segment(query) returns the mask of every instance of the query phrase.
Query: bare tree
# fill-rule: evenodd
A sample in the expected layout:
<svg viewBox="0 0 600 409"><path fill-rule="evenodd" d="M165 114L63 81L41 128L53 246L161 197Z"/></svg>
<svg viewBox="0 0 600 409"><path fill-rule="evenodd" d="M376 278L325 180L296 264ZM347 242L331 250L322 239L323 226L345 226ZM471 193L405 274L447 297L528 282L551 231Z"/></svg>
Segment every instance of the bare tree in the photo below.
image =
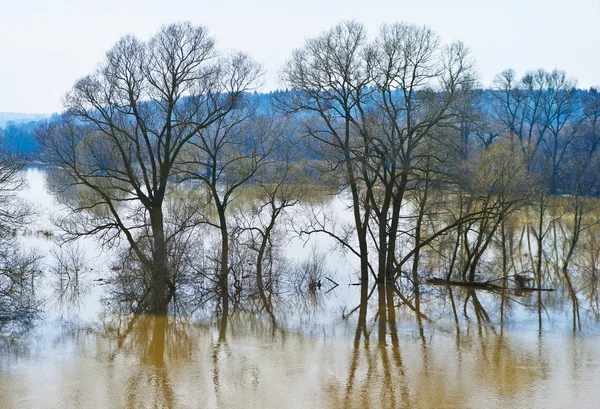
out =
<svg viewBox="0 0 600 409"><path fill-rule="evenodd" d="M585 145L585 149L590 157L595 154L600 144L600 87L592 87L584 94L581 102L582 106L582 123L580 129L582 138Z"/></svg>
<svg viewBox="0 0 600 409"><path fill-rule="evenodd" d="M442 46L437 35L430 28L398 23L384 26L375 41L372 54L371 69L374 85L378 95L374 100L382 120L381 127L371 134L372 150L377 153L379 160L376 166L377 182L383 189L383 200L378 200L373 190L367 185L370 200L378 227L378 280L392 279L400 261L397 254L400 214L406 191L416 184L419 171L428 161L428 149L421 149L426 145L436 143L437 136L445 134L444 129L456 127L460 120L459 113L461 104L467 98L475 80L472 64L468 56L468 49L461 43L454 43L447 46Z"/></svg>
<svg viewBox="0 0 600 409"><path fill-rule="evenodd" d="M580 241L583 232L598 224L596 213L598 209L597 199L592 198L593 192L597 191L600 178L597 172L590 172L589 168L594 169L598 167L600 159L597 154L592 156L584 155L574 155L569 162L567 170L574 175L570 179L575 181L568 191L569 195L564 198L566 211L566 222L560 226L563 234L560 269L562 278L566 284L569 296L571 298L573 313L573 330L581 329L581 322L579 314L579 301L577 297L574 281L571 271L570 265Z"/></svg>
<svg viewBox="0 0 600 409"><path fill-rule="evenodd" d="M297 144L289 143L285 148L279 149L274 153L271 165L262 169L255 177L253 186L256 190L256 196L247 200L247 204L240 207L236 216L238 225L245 233L243 242L253 253L253 259L249 262L256 267L256 286L259 296L266 311L271 315L273 310L273 296L279 280L278 261L277 251L285 240L284 233L281 228L282 222L290 208L298 204L303 198L307 196L310 188L304 175L304 167L302 162L297 160L299 155Z"/></svg>
<svg viewBox="0 0 600 409"><path fill-rule="evenodd" d="M38 256L32 252L26 252L20 249L16 239L19 230L29 222L33 213L31 207L17 197L17 192L24 187L25 181L23 173L24 162L10 152L10 147L6 146L3 136L0 132L0 322L15 319L26 319L35 314L38 306L38 301L35 296L35 281L39 273Z"/></svg>
<svg viewBox="0 0 600 409"><path fill-rule="evenodd" d="M339 24L318 37L307 40L304 47L294 51L292 56L282 71L282 81L293 90L282 99L283 106L291 112L303 112L308 114L304 122L306 134L319 142L319 155L328 165L329 171L334 172L338 175L341 188L349 190L351 198L351 207L358 246L330 232L327 233L360 258L360 273L361 281L367 283L372 270L368 257L368 227L370 212L368 205L362 206L364 202L361 185L370 182L362 180L361 158L368 156L369 145L362 141L365 135L363 121L364 107L370 92L369 87L370 79L365 58L367 39L364 27L358 23L352 21Z"/></svg>
<svg viewBox="0 0 600 409"><path fill-rule="evenodd" d="M543 140L545 154L548 158L550 170L550 188L552 192L556 192L559 185L559 175L565 157L578 133L578 129L581 122L577 114L578 110L576 94L576 82L568 77L564 71L555 70L545 74L548 88L544 90L542 109L542 121L548 124L548 137Z"/></svg>
<svg viewBox="0 0 600 409"><path fill-rule="evenodd" d="M221 118L199 132L190 142L189 150L182 155L183 160L177 168L180 176L184 180L192 180L201 182L208 192L210 204L214 206L217 214L216 220L207 213L201 215L201 221L218 229L221 237L220 258L219 288L223 314L228 314L229 304L228 286L229 276L230 226L228 214L228 208L235 200L240 189L248 184L259 171L273 162L271 155L282 142L283 124L275 116L258 114L255 106L247 106L226 117Z"/></svg>
<svg viewBox="0 0 600 409"><path fill-rule="evenodd" d="M474 172L469 176L468 201L467 207L472 206L479 209L485 215L473 223L466 224L463 229L463 247L465 258L462 268L462 277L471 281L475 281L475 275L486 250L508 216L516 210L529 198L532 192L532 185L526 172L526 163L525 159L514 141L509 139L495 145L481 153L474 167Z"/></svg>
<svg viewBox="0 0 600 409"><path fill-rule="evenodd" d="M187 22L162 27L149 41L143 42L132 36L122 37L106 55L106 59L94 73L79 80L65 98L66 113L60 121L48 123L39 133L39 140L46 147L52 162L58 165L59 182L52 185L55 191L71 191L71 199L64 201L71 212L61 223L70 238L88 235L98 236L106 243L114 243L115 239L125 237L134 256L148 273L147 287L140 299L142 308L148 312L165 313L176 289L170 273L169 246L187 225L174 225L165 217L164 200L170 191L176 165L193 138L219 121L223 121L236 110L241 96L252 87L260 74L259 67L244 55L234 55L228 58L218 58L214 42L205 28Z"/></svg>
<svg viewBox="0 0 600 409"><path fill-rule="evenodd" d="M308 40L303 48L295 52L283 71L283 81L293 88L285 102L289 110L309 113L305 121L307 134L319 142L321 155L329 164L329 169L342 175L340 187L349 191L358 246L351 245L346 234L340 235L327 231L361 259L361 281L366 282L371 273L381 282L393 279L399 262L397 253L400 213L406 190L414 184L416 169L423 160L418 146L439 133L442 128L453 126L457 121L457 105L473 86L474 76L466 47L459 43L443 47L435 33L429 28L400 23L383 26L378 36L372 43L368 43L364 28L355 22L347 22L338 25L317 38ZM377 251L376 269L367 253L372 245Z"/></svg>
<svg viewBox="0 0 600 409"><path fill-rule="evenodd" d="M528 158L528 167L530 171L534 170L534 160L545 137L552 119L550 115L544 115L545 92L547 88L548 74L543 70L527 73L519 80L515 71L510 69L502 72L495 78L495 90L493 94L496 100L495 109L498 118L506 126L507 131L519 137L522 152Z"/></svg>

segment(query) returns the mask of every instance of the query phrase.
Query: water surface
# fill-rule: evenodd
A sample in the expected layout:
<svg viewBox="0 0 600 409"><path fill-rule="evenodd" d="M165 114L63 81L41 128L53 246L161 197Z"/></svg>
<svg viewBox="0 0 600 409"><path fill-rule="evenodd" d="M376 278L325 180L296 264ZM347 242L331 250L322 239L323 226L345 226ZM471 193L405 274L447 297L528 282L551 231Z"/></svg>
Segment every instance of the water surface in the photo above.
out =
<svg viewBox="0 0 600 409"><path fill-rule="evenodd" d="M236 313L226 321L214 315L157 317L116 313L107 304L106 287L96 280L107 273L107 254L91 240L81 244L85 252L85 274L81 274L78 302L57 302L51 277L41 284L40 291L47 299L42 317L30 323L3 325L0 340L0 408L449 408L598 408L600 400L600 332L594 315L583 312L583 330L572 331L568 306L563 294L546 294L543 328L539 328L535 294L512 295L502 303L499 295L477 292L478 299L491 320L478 320L471 307L462 311L468 292L457 290L452 293L460 320L453 319L447 288L426 288L421 320L406 306L377 305L376 290L367 308L348 314L360 301L360 287L352 285L343 256L331 253L327 264L341 285L327 294L328 286L282 305L273 316L257 313ZM50 219L45 216L21 240L49 256L43 261L49 269L56 241L36 232L53 229ZM29 169L30 186L22 195L35 199L42 212L53 212L57 203L43 191L43 170ZM309 251L299 243L291 243L294 252Z"/></svg>

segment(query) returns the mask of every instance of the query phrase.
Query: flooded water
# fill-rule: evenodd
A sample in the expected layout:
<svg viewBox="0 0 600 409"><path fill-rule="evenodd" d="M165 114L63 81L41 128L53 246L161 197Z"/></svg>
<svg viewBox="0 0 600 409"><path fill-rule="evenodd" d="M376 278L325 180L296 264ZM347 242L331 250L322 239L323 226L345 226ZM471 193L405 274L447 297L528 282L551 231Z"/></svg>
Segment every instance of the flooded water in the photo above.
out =
<svg viewBox="0 0 600 409"><path fill-rule="evenodd" d="M397 339L380 342L367 327L364 338L355 337L353 325L322 326L308 333L274 328L270 324L247 317L234 319L227 334L220 337L218 328L197 323L142 316L133 316L93 326L67 321L53 322L54 331L32 334L18 344L3 348L0 395L3 408L141 408L149 407L200 408L535 408L598 408L599 346L597 336L575 336L557 333L541 334L527 331L497 329L491 326L427 327L422 337L412 324L400 324Z"/></svg>
<svg viewBox="0 0 600 409"><path fill-rule="evenodd" d="M600 408L600 327L594 314L582 310L582 331L572 331L569 303L560 292L544 294L541 330L535 294L513 294L503 300L499 294L477 292L476 299L490 321L472 309L473 292L434 286L426 287L420 316L405 306L378 305L375 292L367 308L356 310L361 298L360 286L351 286L350 263L339 254L329 253L328 267L340 286L326 285L275 310L273 316L255 313L234 313L226 322L214 315L157 317L115 313L108 304L105 285L97 280L106 274L108 254L101 251L93 240L79 244L85 253L85 274L81 274L77 297L56 301L56 284L49 277L39 286L45 301L43 315L31 322L4 324L0 338L0 408L418 408ZM43 233L53 231L50 217L44 216L21 241L45 255L44 269L49 270L57 251L55 241ZM36 201L41 212L56 212L52 197L43 191L44 171L28 169L29 187L22 195ZM308 252L306 246L290 243L296 253Z"/></svg>

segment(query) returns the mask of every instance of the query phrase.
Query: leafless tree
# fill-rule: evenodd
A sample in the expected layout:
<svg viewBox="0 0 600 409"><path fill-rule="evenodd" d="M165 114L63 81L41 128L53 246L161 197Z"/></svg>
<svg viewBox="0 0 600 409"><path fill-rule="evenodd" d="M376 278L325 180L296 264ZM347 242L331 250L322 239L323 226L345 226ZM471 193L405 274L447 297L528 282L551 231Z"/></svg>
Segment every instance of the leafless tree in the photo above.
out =
<svg viewBox="0 0 600 409"><path fill-rule="evenodd" d="M443 47L435 33L429 28L400 23L383 26L375 40L369 44L363 25L346 21L314 39L308 40L303 48L294 52L282 75L285 84L293 88L285 102L287 109L308 113L305 132L320 143L322 158L328 161L330 170L342 174L340 188L349 190L357 246L351 244L345 235L330 234L351 250L361 260L361 280L367 283L370 273L380 282L393 280L399 262L397 253L400 213L406 190L414 184L417 167L424 158L420 156L419 146L442 129L456 124L458 102L468 93L474 82L474 75L466 47L459 43ZM376 248L377 260L375 269L368 255L370 245Z"/></svg>
<svg viewBox="0 0 600 409"><path fill-rule="evenodd" d="M149 274L141 305L146 312L165 313L176 288L170 274L170 246L180 232L194 223L191 217L174 225L165 214L165 199L170 192L177 163L194 138L220 121L224 121L237 110L238 103L245 92L252 88L260 73L258 66L242 53L220 58L206 28L186 22L162 27L148 42L141 41L132 36L123 37L107 52L105 60L95 72L77 81L64 100L67 113L58 121L49 123L39 131L38 139L47 149L50 160L58 166L54 191L71 193L70 199L64 201L71 213L60 221L70 238L89 235L99 236L105 243L114 243L117 238L125 238L137 260Z"/></svg>
<svg viewBox="0 0 600 409"><path fill-rule="evenodd" d="M595 154L600 144L600 87L591 87L584 95L582 99L582 121L580 129L582 137L586 147L584 149L588 152L588 156L591 156Z"/></svg>
<svg viewBox="0 0 600 409"><path fill-rule="evenodd" d="M19 246L16 240L17 234L31 219L33 212L31 206L18 198L16 193L24 187L25 182L23 172L24 162L19 158L10 152L9 148L4 144L4 140L0 133L0 322L15 319L26 319L34 315L40 302L35 298L35 282L39 274L39 256L32 252L23 251Z"/></svg>
<svg viewBox="0 0 600 409"><path fill-rule="evenodd" d="M279 262L278 251L286 241L282 225L289 210L309 194L310 186L304 174L304 163L298 160L299 154L297 144L289 143L286 147L274 152L270 166L264 168L256 175L252 187L257 190L236 213L237 223L244 233L242 241L253 253L253 257L249 262L256 268L256 287L263 306L268 313L272 314L273 309L273 296L280 281L281 267Z"/></svg>
<svg viewBox="0 0 600 409"><path fill-rule="evenodd" d="M573 330L581 329L581 321L579 315L579 303L570 266L576 250L579 245L583 232L598 224L596 213L599 207L596 198L592 198L593 193L597 191L600 182L600 178L597 172L590 172L589 169L596 169L600 163L600 159L597 154L592 156L582 155L573 156L569 162L568 169L574 176L570 179L574 181L568 192L570 194L564 197L566 211L563 220L566 222L561 224L560 228L563 234L560 271L572 302L573 316Z"/></svg>
<svg viewBox="0 0 600 409"><path fill-rule="evenodd" d="M528 159L528 170L533 170L535 157L545 137L549 127L548 117L543 115L544 92L547 88L547 73L542 70L527 73L519 79L515 71L508 69L499 74L495 80L495 90L494 95L496 99L495 109L499 119L506 127L508 131L519 138L522 152Z"/></svg>
<svg viewBox="0 0 600 409"><path fill-rule="evenodd" d="M229 115L218 120L204 129L199 131L195 137L191 138L189 148L182 156L182 161L177 167L178 174L184 180L191 180L199 182L207 189L210 204L216 210L217 216L216 220L207 211L201 217L201 222L206 223L218 229L221 237L220 256L219 288L223 314L228 314L229 306L228 284L230 267L229 260L231 225L229 221L228 208L235 200L240 190L251 182L257 173L273 164L272 153L279 148L282 142L283 123L276 116L258 114L254 106L246 106Z"/></svg>
<svg viewBox="0 0 600 409"><path fill-rule="evenodd" d="M372 270L368 257L368 226L370 215L368 204L363 208L364 202L361 185L368 182L362 180L361 158L367 157L369 147L363 140L365 135L363 122L364 106L371 91L369 90L370 78L365 57L367 42L367 36L363 25L352 21L339 24L315 38L307 40L303 47L294 51L282 72L282 82L293 89L281 102L291 112L303 112L309 114L304 122L306 134L319 141L319 157L328 164L329 171L337 173L342 189L347 188L351 196L351 206L358 247L345 239L329 232L342 245L359 257L361 282L367 283Z"/></svg>
<svg viewBox="0 0 600 409"><path fill-rule="evenodd" d="M436 137L444 134L444 128L449 129L456 126L460 119L458 114L461 103L468 97L475 80L475 76L467 48L461 43L454 43L443 47L437 35L430 28L398 23L384 26L375 41L372 54L371 69L374 85L378 95L374 100L382 120L380 127L371 136L373 149L379 157L377 168L378 182L383 188L383 200L378 200L373 190L366 185L379 230L377 247L379 255L378 270L379 280L391 280L400 260L397 253L400 213L406 191L415 185L419 168L428 161L427 154L431 150L421 149L425 145L436 143Z"/></svg>

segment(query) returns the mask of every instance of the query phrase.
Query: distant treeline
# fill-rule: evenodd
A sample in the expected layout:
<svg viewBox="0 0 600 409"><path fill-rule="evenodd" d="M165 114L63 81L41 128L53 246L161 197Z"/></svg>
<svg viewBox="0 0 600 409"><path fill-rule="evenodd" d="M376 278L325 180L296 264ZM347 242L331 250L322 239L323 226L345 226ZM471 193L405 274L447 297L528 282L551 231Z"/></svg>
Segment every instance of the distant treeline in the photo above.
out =
<svg viewBox="0 0 600 409"><path fill-rule="evenodd" d="M550 72L538 71L528 73L517 81L514 71L508 70L498 75L494 88L470 90L471 99L461 114L463 118L461 128L450 132L459 131L460 144L447 148L455 150L462 159L468 159L471 153L488 148L510 133L521 141L521 149L524 154L533 155L530 166L537 164L538 170L547 175L553 193L566 192L565 186L571 183L566 167L572 162L572 158L580 156L593 156L600 145L600 95L597 87L586 90L573 87L575 82L559 71ZM37 130L43 123L55 121L61 116L55 114L51 118L23 122L7 121L0 131L4 151L24 157L29 161L43 161L41 149L35 135ZM245 95L245 101L264 115L275 115L297 91L286 90L266 93L253 92ZM301 134L302 120L306 118L306 112L291 113L287 112L287 139L297 140ZM304 159L319 159L313 150L306 148L303 153ZM365 108L369 107L368 99ZM556 83L552 84L553 76Z"/></svg>
<svg viewBox="0 0 600 409"><path fill-rule="evenodd" d="M23 156L28 160L35 161L40 159L40 147L35 138L35 132L42 124L48 120L55 120L59 115L55 115L48 119L42 114L8 114L0 113L0 119L9 119L4 121L0 121L0 135L2 143L2 151Z"/></svg>

